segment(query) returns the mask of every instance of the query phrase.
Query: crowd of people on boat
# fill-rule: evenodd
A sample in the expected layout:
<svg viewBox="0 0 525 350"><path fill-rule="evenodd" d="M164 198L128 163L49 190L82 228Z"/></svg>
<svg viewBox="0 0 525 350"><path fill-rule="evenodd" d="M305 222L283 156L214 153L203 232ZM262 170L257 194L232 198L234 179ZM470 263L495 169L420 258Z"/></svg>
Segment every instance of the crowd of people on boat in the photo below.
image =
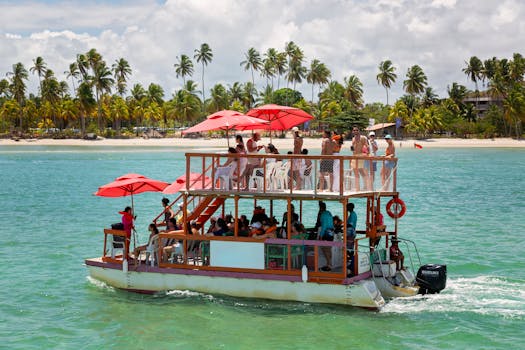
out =
<svg viewBox="0 0 525 350"><path fill-rule="evenodd" d="M318 201L319 209L314 227L306 228L302 222L292 203L290 207L290 215L287 211L283 213L281 223L273 216L268 216L265 209L259 205L255 207L250 219L244 214L240 215L237 220L230 214L223 216L212 216L209 220L208 228L201 227L194 221L187 223L187 232L192 235L219 236L235 236L235 226L237 222L237 236L242 237L250 237L254 239L279 238L302 239L332 241L336 239L342 240L345 224L339 215L334 215L328 210L325 202ZM147 251L153 243L158 244L158 236L159 232L172 233L182 233L184 225L182 215L177 215L170 205L168 198L164 198L160 201L163 208L163 221L156 224L152 223L147 227L150 233L147 244L137 246L133 251L134 258L140 257L141 253ZM353 250L357 224L357 217L354 204L350 202L346 205L347 215L346 229L347 237L347 248L351 254ZM175 238L165 242L162 251L162 260L167 261L172 254L183 256L183 243ZM121 213L123 226L129 238L134 227L133 221L135 217L130 207L126 207ZM331 247L322 247L321 251L327 264L320 269L327 272L331 270L332 254ZM202 249L202 244L208 244L199 240L188 241L187 252ZM378 217L382 225L382 215L378 213ZM158 227L165 227L161 232ZM290 235L287 233L290 226ZM182 212L182 206L178 212Z"/></svg>
<svg viewBox="0 0 525 350"><path fill-rule="evenodd" d="M264 164L260 158L230 157L215 171L215 181L226 175L231 176L238 182L240 187L245 190L258 187L253 178L263 176L261 168L265 163L268 180L277 175L281 168L287 177L285 187L289 185L296 190L305 188L305 179L309 177L312 171L312 160L305 158L292 159L288 165L286 161L277 160L268 156ZM348 170L354 174L356 192L363 188L368 190L373 189L378 166L378 160L367 160L363 158L358 160L353 160ZM319 172L317 190L322 191L339 191L341 160L321 159L319 166ZM368 133L368 137L361 134L359 127L355 126L352 128L351 149L353 156L369 157L377 157L379 149L374 130ZM256 131L245 144L242 135L236 135L236 147L228 147L228 154L258 154L262 149L267 155L276 154L281 154L274 144L270 143L266 145L260 145L261 135ZM345 134L334 131L324 130L321 142L321 155L339 155L344 146ZM385 135L387 147L383 156L385 160L380 173L382 185L389 184L392 170L397 162L388 159L395 157L395 149L391 135ZM292 130L293 136L293 151L288 151L287 154L294 155L309 155L309 150L303 147L303 139L298 128L294 126ZM315 185L310 183L310 189Z"/></svg>

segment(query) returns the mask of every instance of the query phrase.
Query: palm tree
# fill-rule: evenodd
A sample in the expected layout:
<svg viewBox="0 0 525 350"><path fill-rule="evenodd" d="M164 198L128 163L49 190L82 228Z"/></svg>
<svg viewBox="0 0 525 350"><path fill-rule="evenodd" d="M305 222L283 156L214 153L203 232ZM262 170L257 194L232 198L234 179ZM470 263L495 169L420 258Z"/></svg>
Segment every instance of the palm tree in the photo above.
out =
<svg viewBox="0 0 525 350"><path fill-rule="evenodd" d="M424 107L429 107L436 104L439 100L438 95L434 92L432 87L426 87L422 98L422 103Z"/></svg>
<svg viewBox="0 0 525 350"><path fill-rule="evenodd" d="M42 97L42 83L41 78L45 73L47 68L43 58L39 56L37 58L33 60L33 61L34 66L29 69L31 73L35 73L38 75L39 81L40 93Z"/></svg>
<svg viewBox="0 0 525 350"><path fill-rule="evenodd" d="M245 53L245 57L246 59L239 64L245 69L243 70L249 70L251 71L252 79L252 84L255 85L254 80L254 71L258 71L261 69L262 63L261 58L259 53L256 49L252 47Z"/></svg>
<svg viewBox="0 0 525 350"><path fill-rule="evenodd" d="M279 55L278 51L274 48L269 48L264 55L266 57L263 61L264 66L263 70L264 74L267 78L271 78L272 83L271 86L273 90L274 85L273 78L277 75L275 74L279 74L277 65L278 63L278 55ZM268 82L267 80L267 84L268 86Z"/></svg>
<svg viewBox="0 0 525 350"><path fill-rule="evenodd" d="M138 102L142 100L146 95L146 91L145 90L142 86L141 84L135 84L132 88L130 92L131 96L134 100Z"/></svg>
<svg viewBox="0 0 525 350"><path fill-rule="evenodd" d="M427 78L422 69L418 65L414 65L408 69L407 76L406 74L407 79L403 83L404 88L407 93L413 96L417 95L423 92L427 84Z"/></svg>
<svg viewBox="0 0 525 350"><path fill-rule="evenodd" d="M148 86L148 88L146 92L146 97L148 101L149 104L155 103L160 106L165 102L163 101L164 95L164 91L163 89L160 85L152 83Z"/></svg>
<svg viewBox="0 0 525 350"><path fill-rule="evenodd" d="M483 70L483 64L481 60L475 56L472 56L469 61L464 63L468 66L462 69L462 70L473 83L474 81L476 88L477 92L478 88L477 82L481 79Z"/></svg>
<svg viewBox="0 0 525 350"><path fill-rule="evenodd" d="M482 79L483 73L483 64L481 60L475 56L472 56L469 61L464 63L468 66L462 69L462 70L472 82L474 82L476 90L475 92L476 98L476 115L478 110L478 105L479 91L477 82Z"/></svg>
<svg viewBox="0 0 525 350"><path fill-rule="evenodd" d="M282 75L286 73L287 69L287 56L285 52L279 52L277 56L275 62L276 73L278 74L278 84L277 89L281 88L280 87L280 79Z"/></svg>
<svg viewBox="0 0 525 350"><path fill-rule="evenodd" d="M102 110L101 97L104 92L110 93L112 85L114 84L114 80L111 76L111 72L104 61L100 60L94 62L92 85L95 87L97 104L98 105L97 114L97 123L99 130L102 130L101 119Z"/></svg>
<svg viewBox="0 0 525 350"><path fill-rule="evenodd" d="M257 95L257 91L254 85L250 82L246 82L243 86L242 95L242 102L245 107L246 111L252 108L255 102Z"/></svg>
<svg viewBox="0 0 525 350"><path fill-rule="evenodd" d="M388 91L397 78L397 76L395 73L395 68L390 60L384 60L379 65L379 73L376 77L378 84L381 84L385 88L386 94L386 105L389 106L389 98Z"/></svg>
<svg viewBox="0 0 525 350"><path fill-rule="evenodd" d="M12 66L12 71L5 74L11 77L10 85L10 89L12 97L17 101L19 107L19 126L22 130L22 108L24 103L25 97L26 85L24 81L28 80L28 72L22 63L18 62Z"/></svg>
<svg viewBox="0 0 525 350"><path fill-rule="evenodd" d="M228 93L222 84L217 84L210 90L211 94L211 100L208 106L208 112L213 113L225 109L230 105Z"/></svg>
<svg viewBox="0 0 525 350"><path fill-rule="evenodd" d="M331 74L330 70L326 67L324 63L320 62L318 59L314 59L311 63L310 68L307 73L306 78L308 83L312 84L312 98L311 100L313 104L314 94L314 85L317 84L321 85L328 83Z"/></svg>
<svg viewBox="0 0 525 350"><path fill-rule="evenodd" d="M76 94L75 79L77 79L80 75L80 71L77 62L74 62L69 65L69 70L68 70L63 73L66 74L66 78L71 78L73 86L73 94Z"/></svg>
<svg viewBox="0 0 525 350"><path fill-rule="evenodd" d="M231 86L229 88L228 92L232 101L242 101L242 97L243 91L242 92L243 87L241 83L237 82L233 82L235 83Z"/></svg>
<svg viewBox="0 0 525 350"><path fill-rule="evenodd" d="M285 51L288 57L288 67L287 82L293 82L294 89L295 91L296 83L301 83L303 78L305 78L306 74L306 68L302 66L304 58L304 53L294 42L290 42L286 44Z"/></svg>
<svg viewBox="0 0 525 350"><path fill-rule="evenodd" d="M355 75L352 75L347 78L344 78L345 88L344 95L349 102L353 105L357 107L362 106L363 102L362 98L363 92L363 85L359 78Z"/></svg>
<svg viewBox="0 0 525 350"><path fill-rule="evenodd" d="M193 63L187 55L183 54L179 57L177 57L178 61L179 62L174 64L177 79L180 75L181 76L183 80L183 85L185 85L185 77L188 76L192 76L194 70L193 67Z"/></svg>
<svg viewBox="0 0 525 350"><path fill-rule="evenodd" d="M213 54L211 49L207 43L203 43L202 45L201 43L200 49L195 49L195 53L194 58L196 59L197 63L201 63L202 65L202 88L203 106L203 110L204 108L205 95L204 72L204 68L211 62L213 58Z"/></svg>
<svg viewBox="0 0 525 350"><path fill-rule="evenodd" d="M457 84L459 83L454 82L451 87L447 87L447 91L450 99L452 99L456 105L460 107L463 105L463 101L466 97L468 93L468 89L463 85Z"/></svg>
<svg viewBox="0 0 525 350"><path fill-rule="evenodd" d="M126 90L126 84L127 80L131 74L132 70L127 60L121 58L117 60L112 66L114 77L117 83L117 91L122 98Z"/></svg>
<svg viewBox="0 0 525 350"><path fill-rule="evenodd" d="M79 86L77 90L77 97L78 97L77 101L79 108L81 119L81 134L83 138L85 136L86 126L86 117L90 115L97 102L93 96L91 87L88 81L83 81Z"/></svg>

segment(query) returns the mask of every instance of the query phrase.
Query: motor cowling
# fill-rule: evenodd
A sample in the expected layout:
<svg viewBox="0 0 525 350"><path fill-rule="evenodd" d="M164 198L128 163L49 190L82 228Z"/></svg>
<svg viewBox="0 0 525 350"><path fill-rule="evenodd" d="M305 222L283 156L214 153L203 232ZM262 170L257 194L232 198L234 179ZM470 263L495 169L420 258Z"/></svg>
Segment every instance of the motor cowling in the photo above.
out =
<svg viewBox="0 0 525 350"><path fill-rule="evenodd" d="M427 264L420 267L417 274L416 281L419 286L419 294L433 294L438 293L446 287L447 271L446 265L431 264Z"/></svg>

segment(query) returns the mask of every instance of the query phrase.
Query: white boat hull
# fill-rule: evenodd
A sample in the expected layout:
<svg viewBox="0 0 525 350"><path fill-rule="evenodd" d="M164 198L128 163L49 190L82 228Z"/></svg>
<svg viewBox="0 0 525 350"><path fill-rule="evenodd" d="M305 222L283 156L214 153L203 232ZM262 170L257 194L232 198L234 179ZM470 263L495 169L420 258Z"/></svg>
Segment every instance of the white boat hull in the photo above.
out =
<svg viewBox="0 0 525 350"><path fill-rule="evenodd" d="M201 275L178 273L152 272L141 272L131 269L125 272L120 269L91 265L86 261L91 277L104 282L111 286L121 289L142 292L157 292L173 290L188 290L212 294L222 294L236 297L257 298L318 303L340 304L377 309L382 307L385 302L381 294L371 279L362 280L346 285L264 279Z"/></svg>

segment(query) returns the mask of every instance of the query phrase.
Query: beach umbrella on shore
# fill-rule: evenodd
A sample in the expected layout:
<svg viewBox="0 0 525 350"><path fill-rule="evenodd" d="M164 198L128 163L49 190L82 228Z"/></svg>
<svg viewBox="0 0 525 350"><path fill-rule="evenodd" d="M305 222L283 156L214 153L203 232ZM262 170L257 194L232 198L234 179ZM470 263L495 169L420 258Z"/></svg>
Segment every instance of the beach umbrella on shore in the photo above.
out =
<svg viewBox="0 0 525 350"><path fill-rule="evenodd" d="M261 106L252 109L246 113L247 115L268 121L263 125L248 126L241 128L244 130L253 130L257 129L266 130L288 130L295 126L302 124L314 118L314 117L301 109L298 108L273 104L269 104Z"/></svg>
<svg viewBox="0 0 525 350"><path fill-rule="evenodd" d="M194 189L203 189L203 179L204 181L204 187L210 180L209 176L204 176L200 173L190 173L189 176L190 185L189 188ZM176 179L172 184L166 187L163 191L164 194L171 194L176 193L183 189L186 189L186 173Z"/></svg>
<svg viewBox="0 0 525 350"><path fill-rule="evenodd" d="M182 134L206 131L221 130L226 131L226 135L228 142L229 147L229 131L235 129L240 130L244 130L243 128L255 125L263 125L268 124L268 121L248 116L236 111L228 110L224 110L214 113L207 117L207 119L200 123L182 132Z"/></svg>

